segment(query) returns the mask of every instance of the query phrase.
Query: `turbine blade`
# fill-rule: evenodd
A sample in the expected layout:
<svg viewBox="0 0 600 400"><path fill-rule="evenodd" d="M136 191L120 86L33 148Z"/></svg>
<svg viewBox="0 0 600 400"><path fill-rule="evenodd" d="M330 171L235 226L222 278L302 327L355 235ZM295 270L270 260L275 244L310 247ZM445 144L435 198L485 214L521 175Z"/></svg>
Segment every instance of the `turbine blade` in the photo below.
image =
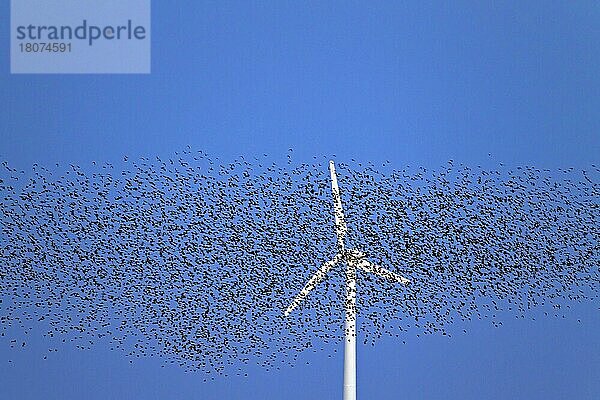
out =
<svg viewBox="0 0 600 400"><path fill-rule="evenodd" d="M407 285L410 281L410 280L401 276L382 267L378 265L372 263L363 259L358 262L358 267L362 268L364 271L372 273L380 276L392 281L395 281Z"/></svg>
<svg viewBox="0 0 600 400"><path fill-rule="evenodd" d="M341 257L339 253L332 260L327 262L323 264L320 268L309 280L304 287L291 303L286 310L284 314L287 317L304 299L310 292L313 289L321 282L329 270L339 262Z"/></svg>
<svg viewBox="0 0 600 400"><path fill-rule="evenodd" d="M342 240L345 235L347 231L347 227L345 222L341 200L341 196L338 185L334 162L330 160L330 172L332 183L332 194L334 202L334 209L336 232L338 237L338 241Z"/></svg>

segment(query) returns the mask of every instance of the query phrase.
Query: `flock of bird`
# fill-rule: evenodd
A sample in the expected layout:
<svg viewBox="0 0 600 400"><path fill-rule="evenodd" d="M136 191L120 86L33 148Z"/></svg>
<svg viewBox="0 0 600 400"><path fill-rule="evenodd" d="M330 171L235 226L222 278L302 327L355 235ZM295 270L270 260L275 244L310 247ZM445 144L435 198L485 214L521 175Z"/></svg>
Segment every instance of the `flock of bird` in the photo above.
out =
<svg viewBox="0 0 600 400"><path fill-rule="evenodd" d="M307 163L275 165L263 158L223 163L204 153L187 150L167 159L124 160L119 167L108 164L48 168L35 164L30 172L18 171L4 161L0 175L1 217L0 254L0 331L2 336L35 331L82 348L100 345L122 350L130 357L154 356L187 369L213 374L243 373L245 363L272 368L295 363L302 351L333 351L344 338L344 268L335 268L289 318L282 313L315 270L336 252L332 197L326 158ZM392 169L389 163L379 167L355 163L337 163L338 177L348 230L347 246L366 253L372 261L411 280L409 285L399 285L371 274L358 274L358 341L374 344L383 335L398 337L399 343L411 334L450 334L453 322L487 318L498 326L508 314L523 318L532 307L550 307L556 315L575 302L597 300L599 285L600 171L594 164L588 171L523 168L491 170L450 163L439 169Z"/></svg>

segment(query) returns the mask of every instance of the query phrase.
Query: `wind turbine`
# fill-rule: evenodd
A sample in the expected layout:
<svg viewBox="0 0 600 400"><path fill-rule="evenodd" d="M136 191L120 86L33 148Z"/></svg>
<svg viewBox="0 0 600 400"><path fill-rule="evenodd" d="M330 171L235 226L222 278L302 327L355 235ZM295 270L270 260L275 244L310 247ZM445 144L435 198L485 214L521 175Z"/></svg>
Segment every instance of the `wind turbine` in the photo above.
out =
<svg viewBox="0 0 600 400"><path fill-rule="evenodd" d="M346 263L346 305L344 363L344 383L343 400L356 400L356 270L360 268L365 271L376 274L392 281L407 284L409 280L367 260L365 254L359 251L345 248L344 239L347 233L347 228L344 217L334 162L330 160L329 167L331 178L332 192L334 204L335 226L337 237L337 252L333 259L323 264L320 268L309 280L301 291L293 300L283 315L287 317L296 308L317 284L323 280L328 271L336 265L342 263Z"/></svg>

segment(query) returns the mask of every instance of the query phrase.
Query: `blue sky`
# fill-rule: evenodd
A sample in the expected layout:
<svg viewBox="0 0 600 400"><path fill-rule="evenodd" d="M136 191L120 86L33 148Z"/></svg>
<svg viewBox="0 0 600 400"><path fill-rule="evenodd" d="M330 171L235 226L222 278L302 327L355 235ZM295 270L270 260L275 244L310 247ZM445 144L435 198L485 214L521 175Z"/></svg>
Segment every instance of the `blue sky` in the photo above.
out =
<svg viewBox="0 0 600 400"><path fill-rule="evenodd" d="M9 2L0 6L0 157L23 169L56 162L88 165L93 161L118 161L124 156L168 156L188 145L224 159L266 153L273 161L284 160L290 147L299 162L323 155L380 162L389 159L394 167L413 166L438 167L450 159L474 165L533 165L546 168L587 167L600 160L600 4L594 2L423 2L258 2L153 1L151 75L9 75ZM565 319L533 314L535 321L506 317L503 328L493 328L489 321L467 325L468 334L412 339L404 346L390 340L358 350L358 395L366 399L506 399L596 399L600 394L600 318L597 304L574 306ZM26 349L10 350L7 338L0 338L0 398L101 399L341 398L342 358L309 353L297 366L272 373L256 368L245 378L218 378L205 384L199 376L173 367L160 368L160 360L146 359L131 364L122 354L99 347L83 352L63 345L45 361L40 356L49 344L33 331Z"/></svg>

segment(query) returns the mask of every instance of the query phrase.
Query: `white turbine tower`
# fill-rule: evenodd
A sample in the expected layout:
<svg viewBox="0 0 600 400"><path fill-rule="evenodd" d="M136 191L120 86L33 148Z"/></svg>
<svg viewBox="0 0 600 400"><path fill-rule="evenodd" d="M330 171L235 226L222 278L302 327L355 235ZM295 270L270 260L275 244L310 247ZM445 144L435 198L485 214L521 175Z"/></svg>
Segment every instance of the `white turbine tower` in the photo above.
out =
<svg viewBox="0 0 600 400"><path fill-rule="evenodd" d="M365 254L357 250L345 249L344 238L347 232L347 228L344 218L340 193L337 181L334 162L330 160L329 167L331 176L338 252L333 259L325 263L321 267L309 280L304 287L291 303L284 313L286 317L295 309L310 292L325 276L329 270L337 264L346 263L346 309L344 363L344 385L343 400L356 400L356 270L360 268L367 272L374 273L390 280L405 284L411 281L382 267L367 261Z"/></svg>

